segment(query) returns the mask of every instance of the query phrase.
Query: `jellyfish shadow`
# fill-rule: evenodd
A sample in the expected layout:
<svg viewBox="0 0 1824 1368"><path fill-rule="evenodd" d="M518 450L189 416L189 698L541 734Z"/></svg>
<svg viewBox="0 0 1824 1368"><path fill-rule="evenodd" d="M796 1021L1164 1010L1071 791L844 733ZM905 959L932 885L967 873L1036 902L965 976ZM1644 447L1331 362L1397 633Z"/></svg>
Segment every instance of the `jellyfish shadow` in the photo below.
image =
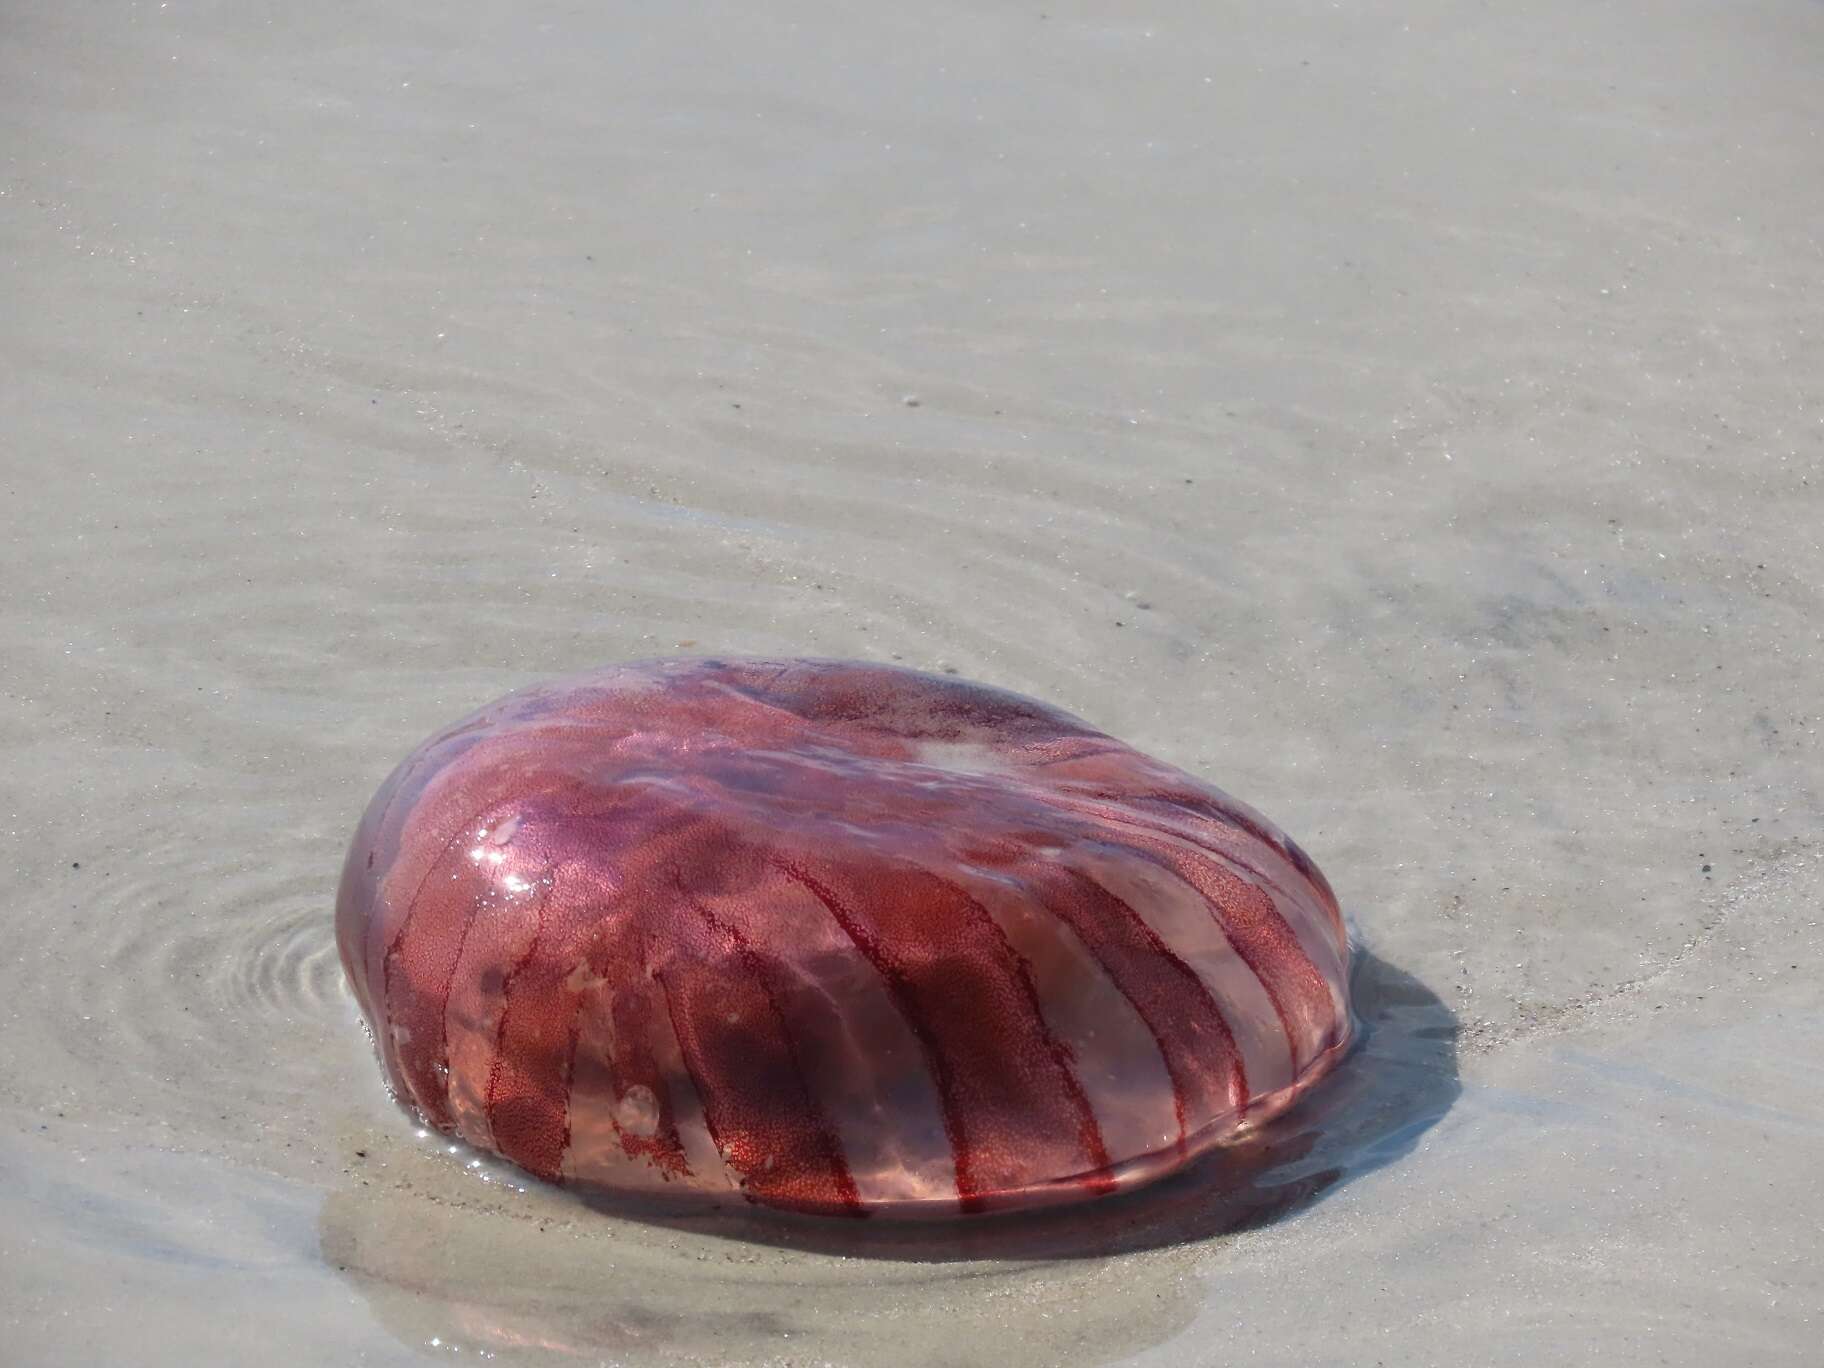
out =
<svg viewBox="0 0 1824 1368"><path fill-rule="evenodd" d="M583 1204L624 1219L700 1235L819 1254L932 1263L978 1260L1101 1258L1113 1254L1187 1244L1280 1221L1344 1183L1401 1159L1460 1096L1457 1017L1424 983L1360 947L1350 969L1359 1040L1346 1060L1296 1106L1245 1141L1213 1152L1186 1170L1134 1192L1075 1206L941 1222L848 1221L739 1205L693 1206L648 1203L612 1194L578 1193Z"/></svg>

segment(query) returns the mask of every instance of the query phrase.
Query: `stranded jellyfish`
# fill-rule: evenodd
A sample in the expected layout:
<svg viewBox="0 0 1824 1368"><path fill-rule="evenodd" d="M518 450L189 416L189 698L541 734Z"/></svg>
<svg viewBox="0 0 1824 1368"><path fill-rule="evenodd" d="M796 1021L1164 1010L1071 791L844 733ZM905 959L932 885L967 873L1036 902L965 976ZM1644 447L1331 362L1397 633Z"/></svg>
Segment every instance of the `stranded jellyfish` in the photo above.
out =
<svg viewBox="0 0 1824 1368"><path fill-rule="evenodd" d="M1337 1061L1351 1037L1345 928L1329 884L1300 847L1247 805L1044 704L990 687L885 666L813 660L708 659L631 664L524 689L426 740L383 784L358 828L341 882L336 924L341 957L396 1096L429 1125L549 1180L602 1190L724 1196L813 1213L945 1216L1079 1200L1136 1186L1178 1169L1286 1108Z"/></svg>

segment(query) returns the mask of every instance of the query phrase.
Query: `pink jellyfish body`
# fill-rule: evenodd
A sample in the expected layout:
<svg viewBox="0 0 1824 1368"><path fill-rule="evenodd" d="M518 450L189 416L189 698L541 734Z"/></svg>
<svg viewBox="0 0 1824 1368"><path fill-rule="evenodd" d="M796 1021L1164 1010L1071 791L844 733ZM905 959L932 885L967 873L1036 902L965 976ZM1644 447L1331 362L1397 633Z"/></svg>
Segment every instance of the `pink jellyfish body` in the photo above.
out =
<svg viewBox="0 0 1824 1368"><path fill-rule="evenodd" d="M611 668L515 692L426 741L385 782L359 825L341 882L336 923L341 957L396 1096L430 1125L549 1180L620 1192L689 1192L817 1213L945 1216L1092 1198L1167 1175L1286 1108L1334 1064L1350 1042L1346 933L1330 886L1302 850L1251 808L1047 705L988 687L886 666L814 660L665 660Z"/></svg>

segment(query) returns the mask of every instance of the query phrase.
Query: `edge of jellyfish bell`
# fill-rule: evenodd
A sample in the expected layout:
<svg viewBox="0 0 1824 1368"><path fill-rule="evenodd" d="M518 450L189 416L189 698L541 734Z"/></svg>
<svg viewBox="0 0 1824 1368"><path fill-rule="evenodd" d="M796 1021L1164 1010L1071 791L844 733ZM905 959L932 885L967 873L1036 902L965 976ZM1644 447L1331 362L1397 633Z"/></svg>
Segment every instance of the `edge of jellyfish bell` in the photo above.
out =
<svg viewBox="0 0 1824 1368"><path fill-rule="evenodd" d="M946 1203L945 1219L844 1219L766 1207L739 1198L680 1193L630 1194L572 1187L569 1193L586 1206L617 1218L747 1242L855 1257L941 1262L995 1258L1078 1258L1187 1244L1284 1220L1352 1179L1397 1161L1451 1108L1461 1091L1457 1067L1458 1018L1423 982L1383 960L1353 937L1351 1033L1332 1050L1323 1077L1293 1085L1300 1093L1282 1113L1223 1139L1177 1171L1108 1196L958 1216L954 1202Z"/></svg>

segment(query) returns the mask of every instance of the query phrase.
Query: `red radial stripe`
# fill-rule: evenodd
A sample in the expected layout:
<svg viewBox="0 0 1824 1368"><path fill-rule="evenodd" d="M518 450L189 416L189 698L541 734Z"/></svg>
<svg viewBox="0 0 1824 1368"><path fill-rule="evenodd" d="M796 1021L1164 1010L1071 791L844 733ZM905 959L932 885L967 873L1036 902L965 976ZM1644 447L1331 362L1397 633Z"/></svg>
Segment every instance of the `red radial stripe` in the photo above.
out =
<svg viewBox="0 0 1824 1368"><path fill-rule="evenodd" d="M1165 810L1168 814L1199 818L1242 831L1270 849L1281 852L1297 873L1308 883L1339 933L1344 931L1339 902L1327 879L1308 854L1292 838L1270 828L1268 824L1237 804L1194 792L1160 792L1125 794L1119 801Z"/></svg>
<svg viewBox="0 0 1824 1368"><path fill-rule="evenodd" d="M1308 892L1318 895L1319 906L1341 932L1340 912L1327 886L1310 880L1289 855L1281 858L1304 882L1277 877L1259 865L1248 841L1226 840L1207 830L1210 825L1241 831L1275 854L1278 849L1264 833L1257 834L1252 826L1228 820L1216 806L1207 814L1156 798L1143 808L1111 800L1094 801L1073 797L1053 797L1054 806L1117 827L1124 833L1132 830L1168 837L1199 849L1263 887L1278 890L1289 897L1301 898ZM1297 852L1309 863L1302 851Z"/></svg>
<svg viewBox="0 0 1824 1368"><path fill-rule="evenodd" d="M457 854L473 831L467 826L454 835L423 877L384 956L382 995L386 1006L385 1023L394 1043L399 1076L431 1125L446 1129L451 1121L445 1072L447 1057L446 1012L456 967L479 904L487 895L486 883Z"/></svg>
<svg viewBox="0 0 1824 1368"><path fill-rule="evenodd" d="M686 899L710 934L701 957L674 957L660 975L676 1035L703 1106L710 1135L751 1196L776 1206L821 1213L865 1214L838 1138L810 1091L801 1051L782 1000L789 971L774 958L757 951L740 931L694 900Z"/></svg>
<svg viewBox="0 0 1824 1368"><path fill-rule="evenodd" d="M692 1174L681 1137L667 1070L662 1066L653 1042L672 1030L661 986L648 976L648 939L636 916L603 916L599 934L583 963L580 1011L607 1028L577 1032L595 1047L585 1056L576 1058L571 1071L571 1105L577 1106L579 1090L587 1092L585 1107L599 1094L611 1110L613 1128L622 1152L630 1159L645 1159L668 1178L687 1178ZM642 1088L656 1111L648 1124L629 1129L617 1113L621 1103Z"/></svg>
<svg viewBox="0 0 1824 1368"><path fill-rule="evenodd" d="M686 1178L691 1172L677 1123L675 1105L665 1073L660 1068L651 1045L653 1030L670 1024L661 988L630 986L615 994L612 1004L613 1046L610 1057L601 1060L617 1097L626 1097L634 1087L645 1087L657 1102L658 1113L653 1132L649 1137L615 1123L623 1152L630 1157L645 1157L667 1175Z"/></svg>
<svg viewBox="0 0 1824 1368"><path fill-rule="evenodd" d="M1332 987L1304 950L1295 932L1275 907L1269 893L1222 865L1217 859L1185 843L1129 829L1106 844L1127 848L1167 869L1201 893L1240 958L1261 982L1284 1028L1296 1070L1300 1070L1337 1038L1338 1008Z"/></svg>
<svg viewBox="0 0 1824 1368"><path fill-rule="evenodd" d="M375 913L362 938L361 952L370 991L377 983L384 1000L387 979L392 971L391 959L433 871L472 827L467 819L446 835L426 834L412 830L435 821L424 809L421 792L402 804L398 800L417 770L425 770L435 779L427 756L406 761L389 777L383 811L376 817L359 877L369 896L376 899ZM384 913L396 905L404 908L397 922L388 921ZM411 895L400 900L397 893L406 887ZM384 861L377 873L372 865L377 857ZM480 811L487 811L488 803L480 803Z"/></svg>
<svg viewBox="0 0 1824 1368"><path fill-rule="evenodd" d="M503 998L496 1051L486 1090L486 1109L496 1148L506 1157L546 1181L559 1181L568 1140L570 1076L580 1024L580 995L565 981L570 978L568 962L546 949L549 896L540 898L536 931L522 958L510 970L500 990Z"/></svg>
<svg viewBox="0 0 1824 1368"><path fill-rule="evenodd" d="M963 1211L981 1211L995 1195L1028 1187L1033 1173L1073 1176L1088 1191L1108 1191L1114 1185L1100 1128L1068 1054L1044 1020L1031 974L988 911L959 888L925 871L909 870L869 881L864 892L841 886L854 880L840 871L812 873L800 862L782 860L777 867L815 895L878 972L925 1053L942 1106Z"/></svg>
<svg viewBox="0 0 1824 1368"><path fill-rule="evenodd" d="M588 942L577 972L567 976L558 991L575 994L576 1012L599 1013L609 1030L589 1033L602 1047L601 1053L571 1066L572 1087L580 1067L592 1089L605 1084L615 1105L642 1088L657 1111L649 1126L629 1128L616 1115L613 1128L627 1157L646 1159L668 1177L683 1178L692 1174L679 1129L669 1070L654 1044L673 1030L662 986L652 977L656 956L650 924L670 921L680 909L658 868L680 831L695 821L653 813L638 795L622 795L593 814L567 823L567 862L554 875L561 916L569 933ZM593 867L602 856L611 856L612 880L598 878ZM582 1036L580 1018L573 1039Z"/></svg>
<svg viewBox="0 0 1824 1368"><path fill-rule="evenodd" d="M1061 866L1026 863L1019 872L1041 892L1044 906L1073 931L1135 1010L1155 1040L1172 1085L1181 1150L1187 1138L1187 1113L1207 1121L1228 1112L1243 1113L1250 1095L1242 1056L1225 1016L1205 983L1127 903L1084 873Z"/></svg>

